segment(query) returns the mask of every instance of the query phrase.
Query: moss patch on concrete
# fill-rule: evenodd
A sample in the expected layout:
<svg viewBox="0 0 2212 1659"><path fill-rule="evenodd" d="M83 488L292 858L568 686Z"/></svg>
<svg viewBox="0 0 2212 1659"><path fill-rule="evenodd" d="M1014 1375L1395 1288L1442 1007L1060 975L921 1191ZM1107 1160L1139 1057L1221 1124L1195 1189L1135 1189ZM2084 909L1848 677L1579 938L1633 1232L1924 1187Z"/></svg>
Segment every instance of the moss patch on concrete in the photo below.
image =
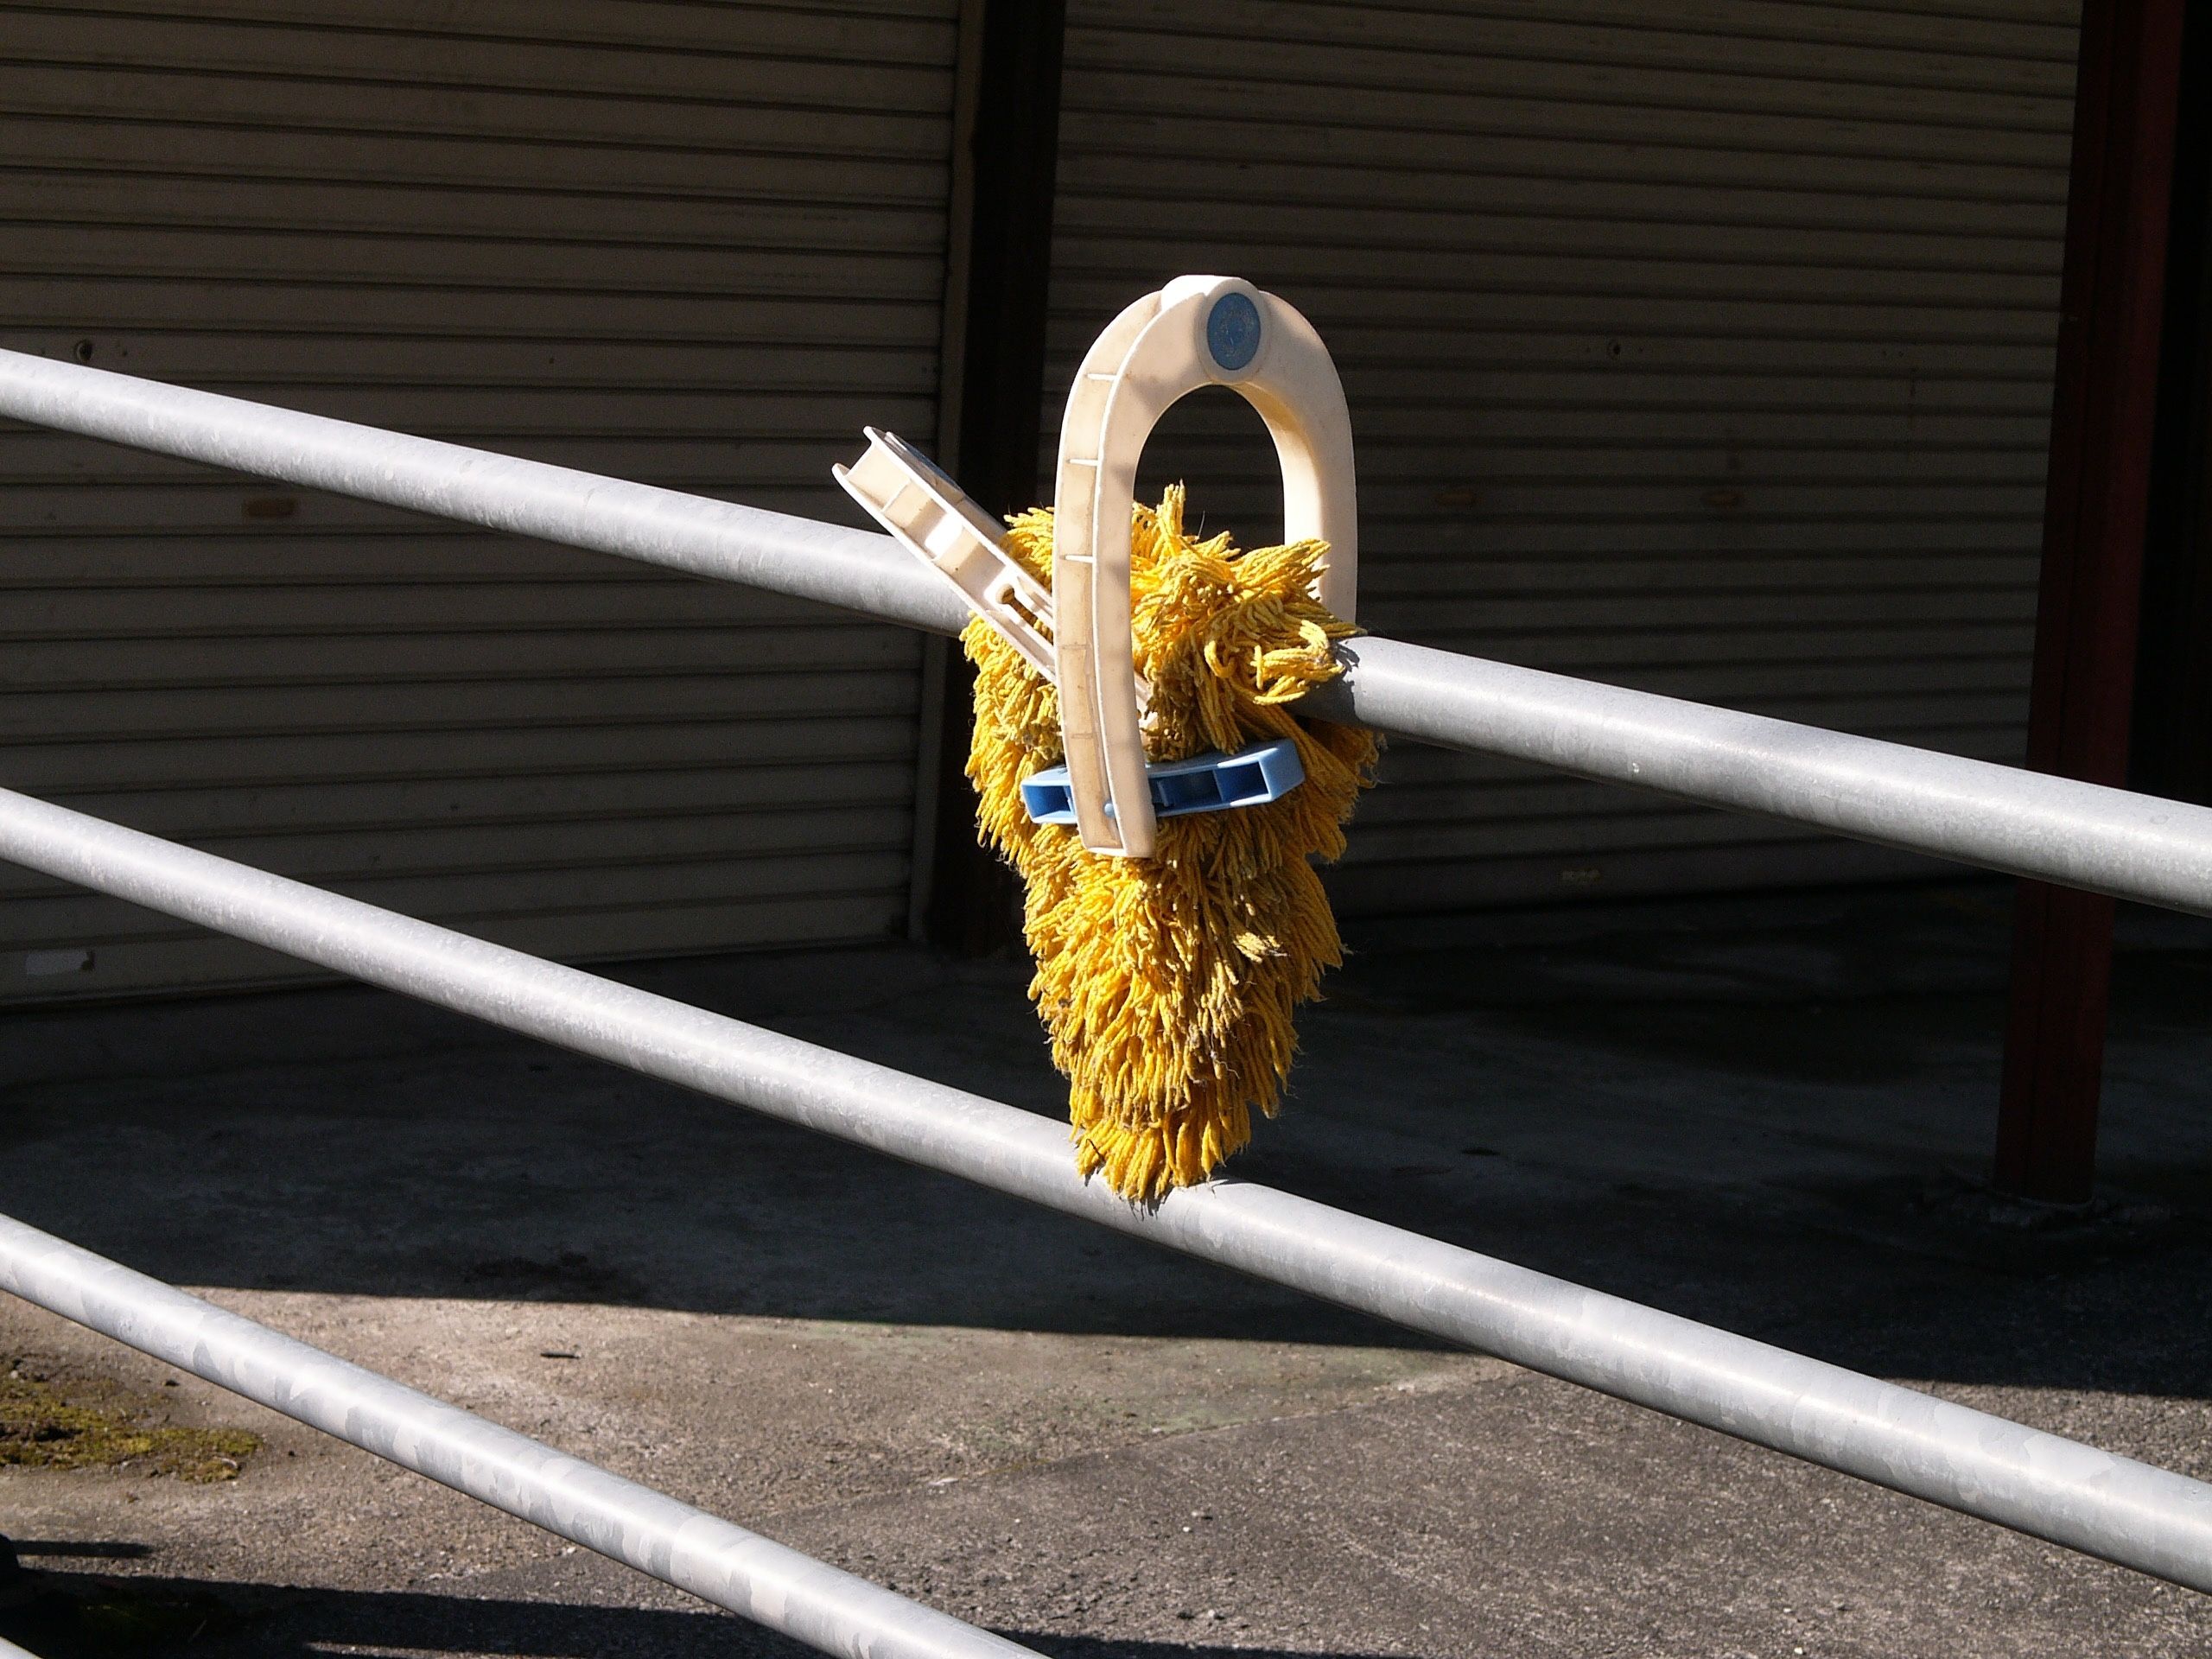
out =
<svg viewBox="0 0 2212 1659"><path fill-rule="evenodd" d="M154 1425L144 1421L150 1414L124 1400L105 1400L98 1405L71 1399L52 1383L17 1370L0 1376L0 1465L59 1470L136 1465L149 1472L193 1482L218 1482L236 1478L245 1459L260 1448L260 1438L243 1429Z"/></svg>

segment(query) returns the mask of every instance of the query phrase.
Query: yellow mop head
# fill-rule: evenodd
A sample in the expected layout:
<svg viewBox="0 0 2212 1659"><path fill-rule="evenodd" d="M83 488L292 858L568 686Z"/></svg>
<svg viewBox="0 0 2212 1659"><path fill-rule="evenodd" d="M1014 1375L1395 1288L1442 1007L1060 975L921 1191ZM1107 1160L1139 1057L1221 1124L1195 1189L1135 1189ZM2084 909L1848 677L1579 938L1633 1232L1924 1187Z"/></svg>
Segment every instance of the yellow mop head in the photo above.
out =
<svg viewBox="0 0 2212 1659"><path fill-rule="evenodd" d="M1338 931L1312 861L1337 859L1359 790L1371 783L1378 743L1363 729L1294 718L1288 706L1339 672L1330 645L1354 631L1311 595L1326 547L1318 541L1240 551L1224 534L1202 542L1185 532L1179 486L1154 510L1135 510L1133 588L1136 671L1152 686L1145 736L1148 760L1171 760L1285 737L1294 739L1306 781L1274 803L1162 820L1154 858L1131 861L1089 853L1073 828L1033 823L1020 797L1022 779L1062 760L1058 693L987 620L973 620L961 637L977 672L969 776L979 791L979 830L1025 880L1025 934L1037 966L1030 993L1051 1035L1054 1061L1070 1080L1071 1128L1083 1173L1102 1171L1118 1194L1144 1203L1205 1178L1249 1139L1251 1108L1274 1114L1296 1050L1292 1014L1342 957ZM1034 577L1050 583L1052 514L1037 508L1013 521L1006 545Z"/></svg>

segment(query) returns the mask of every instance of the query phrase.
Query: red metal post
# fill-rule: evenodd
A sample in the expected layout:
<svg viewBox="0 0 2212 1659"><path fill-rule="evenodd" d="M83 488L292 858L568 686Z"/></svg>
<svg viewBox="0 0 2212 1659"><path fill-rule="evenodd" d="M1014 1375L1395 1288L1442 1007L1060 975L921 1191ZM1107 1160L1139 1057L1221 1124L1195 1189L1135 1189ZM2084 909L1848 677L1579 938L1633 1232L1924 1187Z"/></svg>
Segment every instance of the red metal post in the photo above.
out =
<svg viewBox="0 0 2212 1659"><path fill-rule="evenodd" d="M2126 781L2156 391L2184 0L2088 0L2082 16L2027 762L2036 769L2115 785ZM2000 1191L2044 1200L2080 1203L2090 1197L2114 918L2112 899L2025 881L2019 889L1994 1176Z"/></svg>

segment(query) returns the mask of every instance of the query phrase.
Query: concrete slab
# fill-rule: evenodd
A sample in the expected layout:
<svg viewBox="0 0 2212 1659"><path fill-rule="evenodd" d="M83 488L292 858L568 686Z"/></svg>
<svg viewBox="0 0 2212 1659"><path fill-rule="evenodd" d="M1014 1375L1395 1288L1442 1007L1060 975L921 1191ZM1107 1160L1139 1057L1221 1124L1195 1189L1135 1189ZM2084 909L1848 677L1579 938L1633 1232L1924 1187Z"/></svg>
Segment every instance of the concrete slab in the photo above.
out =
<svg viewBox="0 0 2212 1659"><path fill-rule="evenodd" d="M1952 1654L2212 1652L2212 1602L1483 1358L1457 1352L608 1070L356 988L10 1015L0 1037L0 1208L1055 1654ZM2205 1477L2212 1477L2212 1112L2205 1111L2212 943L2199 928L2139 920L2120 976L2103 1197L2080 1215L2000 1204L1977 1183L1990 1142L2003 963L2001 893L1966 887L1379 926L1310 1020L1298 1093L1240 1173ZM120 1388L156 1418L248 1426L267 1440L235 1482L199 1486L123 1470L0 1470L0 1522L30 1572L0 1623L88 1652L87 1600L142 1652L529 1655L790 1651L698 1604L17 1305L0 1307L0 1359L60 1385ZM1011 961L962 966L892 947L650 965L626 978L1046 1112L1058 1094Z"/></svg>

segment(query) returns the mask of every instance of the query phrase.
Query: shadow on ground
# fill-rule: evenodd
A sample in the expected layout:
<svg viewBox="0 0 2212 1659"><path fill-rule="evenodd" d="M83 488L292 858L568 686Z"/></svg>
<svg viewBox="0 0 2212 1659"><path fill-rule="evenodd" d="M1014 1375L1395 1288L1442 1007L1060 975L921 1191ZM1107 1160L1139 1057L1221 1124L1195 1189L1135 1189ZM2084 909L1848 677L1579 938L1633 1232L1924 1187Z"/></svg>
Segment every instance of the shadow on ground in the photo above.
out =
<svg viewBox="0 0 2212 1659"><path fill-rule="evenodd" d="M327 989L208 1001L11 1014L0 1027L0 1209L365 1360L493 1418L1065 1659L1530 1651L1673 1655L2212 1652L2212 1603L2171 1586L1243 1280L976 1189L371 991ZM1379 928L1309 1019L1296 1093L1235 1173L2188 1472L2212 1474L2211 937L2139 922L2119 977L2099 1199L2081 1211L2009 1204L1986 1188L2006 949L2001 889L1974 886ZM0 1628L45 1659L294 1659L336 1650L523 1656L791 1654L797 1649L463 1498L264 1413L264 1445L232 1482L194 1486L130 1467L0 1471L0 1529L22 1534L22 1578L0 1588ZM886 946L648 965L623 974L652 989L1039 1112L1060 1099L1013 961L961 965ZM4 1339L69 1387L107 1382L164 1419L226 1423L251 1408L27 1309L0 1306Z"/></svg>
<svg viewBox="0 0 2212 1659"><path fill-rule="evenodd" d="M2122 963L2104 1137L2107 1190L2087 1212L2046 1211L1998 1201L1980 1183L1993 1125L2005 934L2001 887L1965 887L1495 920L1447 941L1385 938L1357 957L1306 1023L1306 1052L1290 1105L1234 1172L1567 1277L1874 1371L1933 1378L2196 1396L2212 1378L2212 1112L2206 1111L2212 954L2201 933L2146 932ZM0 1061L13 1145L0 1173L0 1207L175 1282L410 1297L591 1303L896 1324L1375 1344L1421 1340L745 1113L377 993L352 988L9 1015L20 1039ZM652 988L1043 1112L1058 1094L1013 961L957 967L910 949L887 947L647 965L624 976Z"/></svg>
<svg viewBox="0 0 2212 1659"><path fill-rule="evenodd" d="M30 1573L12 1605L0 1603L0 1638L16 1642L42 1659L138 1659L219 1644L226 1659L310 1659L345 1649L512 1656L516 1659L798 1659L815 1649L716 1611L604 1605L416 1592L273 1588L268 1586L152 1577L116 1579L80 1573ZM1201 1659L1233 1651L1243 1659L1309 1659L1304 1652L1197 1639L1186 1643L1116 1641L1009 1629L997 1633L1052 1659ZM96 1547L70 1547L69 1554L97 1555Z"/></svg>

